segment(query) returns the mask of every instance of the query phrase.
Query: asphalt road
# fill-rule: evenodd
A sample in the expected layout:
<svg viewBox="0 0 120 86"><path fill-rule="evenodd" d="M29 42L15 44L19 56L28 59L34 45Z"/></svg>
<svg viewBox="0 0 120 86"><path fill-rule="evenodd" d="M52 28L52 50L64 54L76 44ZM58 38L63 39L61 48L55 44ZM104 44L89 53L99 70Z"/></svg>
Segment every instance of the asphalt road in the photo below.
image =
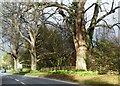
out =
<svg viewBox="0 0 120 86"><path fill-rule="evenodd" d="M76 83L69 82L58 80L53 79L43 78L32 77L20 75L9 75L3 74L0 80L2 80L1 83L2 81L2 86L82 86L84 85L79 85Z"/></svg>

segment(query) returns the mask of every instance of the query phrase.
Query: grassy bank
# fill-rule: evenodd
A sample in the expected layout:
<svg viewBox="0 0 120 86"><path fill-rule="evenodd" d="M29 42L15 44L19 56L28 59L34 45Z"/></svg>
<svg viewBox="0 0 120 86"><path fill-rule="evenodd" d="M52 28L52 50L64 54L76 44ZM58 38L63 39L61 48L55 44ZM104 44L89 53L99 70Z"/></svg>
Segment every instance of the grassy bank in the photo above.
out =
<svg viewBox="0 0 120 86"><path fill-rule="evenodd" d="M87 84L97 86L102 86L100 85L105 86L118 86L118 82L119 84L119 86L120 86L120 76L118 75L100 75L96 72L88 71L76 71L78 72L74 71L67 71L59 70L57 71L42 72L38 71L32 71L24 72L26 71L22 72L9 72L12 74L19 74L24 75L35 76L40 77L51 78L63 80L75 82L77 82L81 84Z"/></svg>

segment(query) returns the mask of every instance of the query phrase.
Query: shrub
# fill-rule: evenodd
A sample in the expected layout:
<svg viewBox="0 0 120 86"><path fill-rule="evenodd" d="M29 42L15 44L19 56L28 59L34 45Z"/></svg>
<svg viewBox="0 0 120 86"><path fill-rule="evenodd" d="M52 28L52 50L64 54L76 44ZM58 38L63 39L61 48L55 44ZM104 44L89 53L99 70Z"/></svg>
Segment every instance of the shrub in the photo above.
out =
<svg viewBox="0 0 120 86"><path fill-rule="evenodd" d="M118 66L119 61L118 60L120 55L119 50L120 52L120 46L119 46L116 44L108 40L104 39L103 39L99 41L97 46L93 49L93 56L90 56L90 53L89 56L88 60L89 58L88 66L89 64L89 69L92 70L98 70L100 74L105 74L109 72L110 73L109 71L118 71L118 68L119 64ZM114 73L116 74L116 72L111 72ZM95 60L94 61L94 62L91 61Z"/></svg>
<svg viewBox="0 0 120 86"><path fill-rule="evenodd" d="M14 70L9 71L11 72L7 72L11 74L16 73L16 71Z"/></svg>
<svg viewBox="0 0 120 86"><path fill-rule="evenodd" d="M22 72L30 72L32 70L29 68L24 68L23 67Z"/></svg>
<svg viewBox="0 0 120 86"><path fill-rule="evenodd" d="M37 70L34 70L30 71L30 73L39 73L41 72Z"/></svg>

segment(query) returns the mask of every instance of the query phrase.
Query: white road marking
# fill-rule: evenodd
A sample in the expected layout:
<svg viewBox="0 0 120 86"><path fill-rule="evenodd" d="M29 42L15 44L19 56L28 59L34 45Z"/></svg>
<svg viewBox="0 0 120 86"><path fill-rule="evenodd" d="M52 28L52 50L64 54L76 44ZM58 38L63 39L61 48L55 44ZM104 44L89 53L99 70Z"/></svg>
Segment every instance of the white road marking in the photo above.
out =
<svg viewBox="0 0 120 86"><path fill-rule="evenodd" d="M12 77L8 76L8 78L14 79Z"/></svg>
<svg viewBox="0 0 120 86"><path fill-rule="evenodd" d="M9 78L14 79L13 77L9 77Z"/></svg>
<svg viewBox="0 0 120 86"><path fill-rule="evenodd" d="M24 82L20 82L21 84L26 85Z"/></svg>
<svg viewBox="0 0 120 86"><path fill-rule="evenodd" d="M27 85L23 82L20 82L20 80L16 79L14 79L24 85Z"/></svg>
<svg viewBox="0 0 120 86"><path fill-rule="evenodd" d="M17 80L16 78L15 80L19 82L18 78Z"/></svg>

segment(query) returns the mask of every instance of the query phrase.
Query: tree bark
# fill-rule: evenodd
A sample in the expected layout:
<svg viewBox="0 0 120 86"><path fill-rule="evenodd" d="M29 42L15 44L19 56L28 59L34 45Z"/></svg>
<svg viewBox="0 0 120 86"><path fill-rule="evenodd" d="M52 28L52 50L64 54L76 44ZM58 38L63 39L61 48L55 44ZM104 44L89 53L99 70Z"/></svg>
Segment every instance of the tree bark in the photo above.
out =
<svg viewBox="0 0 120 86"><path fill-rule="evenodd" d="M85 58L86 58L86 52L87 50L85 46L79 46L81 47L77 47L76 50L76 70L87 70Z"/></svg>
<svg viewBox="0 0 120 86"><path fill-rule="evenodd" d="M77 5L78 9L77 7L77 17L75 21L76 21L76 26L75 30L76 30L74 38L73 38L76 51L76 70L87 70L86 63L85 58L86 60L86 55L88 43L87 44L88 40L87 42L88 36L85 25L86 23L85 24L84 14L84 10L85 0L80 0L78 4Z"/></svg>
<svg viewBox="0 0 120 86"><path fill-rule="evenodd" d="M30 53L31 57L31 70L36 70L37 68L37 63L36 52L34 47L31 47Z"/></svg>
<svg viewBox="0 0 120 86"><path fill-rule="evenodd" d="M14 58L14 70L17 71L18 71L19 59L20 58Z"/></svg>

